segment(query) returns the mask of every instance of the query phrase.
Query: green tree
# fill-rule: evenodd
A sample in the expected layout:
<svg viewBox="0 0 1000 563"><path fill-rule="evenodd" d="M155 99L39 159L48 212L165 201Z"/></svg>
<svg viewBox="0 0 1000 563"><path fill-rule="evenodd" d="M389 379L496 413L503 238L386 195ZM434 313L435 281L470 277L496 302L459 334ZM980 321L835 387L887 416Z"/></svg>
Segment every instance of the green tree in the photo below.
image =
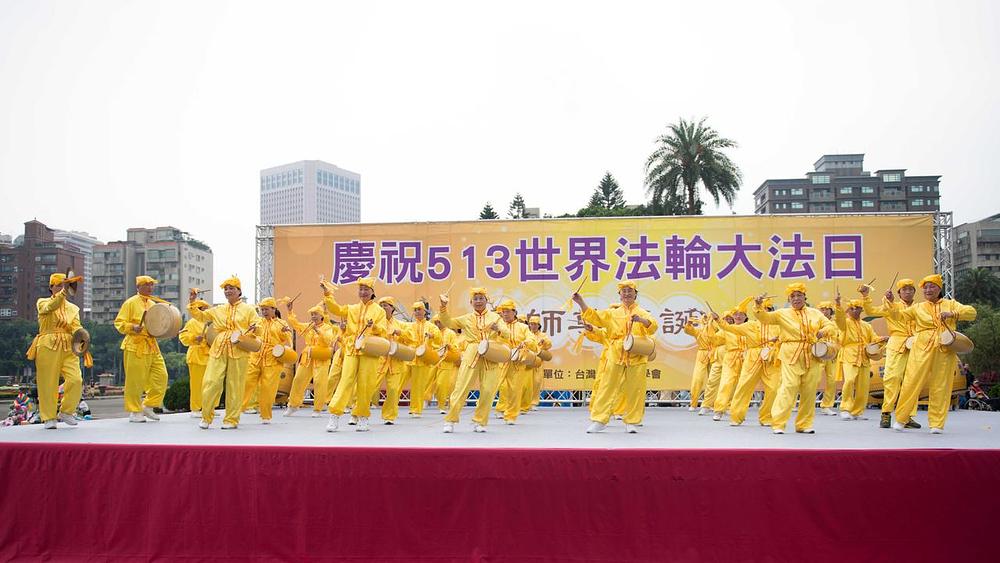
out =
<svg viewBox="0 0 1000 563"><path fill-rule="evenodd" d="M651 197L651 206L667 210L675 206L669 199L681 192L686 203L684 211L688 215L700 214L700 203L699 186L711 195L717 206L722 198L731 206L734 201L742 179L742 172L722 150L738 146L735 141L722 137L712 128L706 125L704 118L697 122L680 119L678 123L668 126L668 132L657 138L657 147L647 160L646 167L647 194Z"/></svg>
<svg viewBox="0 0 1000 563"><path fill-rule="evenodd" d="M479 219L483 220L486 219L498 219L499 215L495 211L490 202L487 202L481 212L480 211Z"/></svg>
<svg viewBox="0 0 1000 563"><path fill-rule="evenodd" d="M516 193L508 209L508 216L512 219L523 219L526 214L526 209L524 200L520 193Z"/></svg>
<svg viewBox="0 0 1000 563"><path fill-rule="evenodd" d="M623 208L625 204L624 194L618 183L613 177L610 172L606 172L599 184L595 189L588 204L588 208L610 210L615 210Z"/></svg>
<svg viewBox="0 0 1000 563"><path fill-rule="evenodd" d="M37 331L37 323L18 319L0 322L0 375L9 376L16 376L22 373L25 368L32 366L33 362L29 361L25 355Z"/></svg>
<svg viewBox="0 0 1000 563"><path fill-rule="evenodd" d="M976 304L977 314L977 319L965 327L960 324L959 329L975 343L975 349L971 353L963 357L963 361L968 362L974 373L979 374L991 373L995 374L1000 373L1000 311L988 305Z"/></svg>
<svg viewBox="0 0 1000 563"><path fill-rule="evenodd" d="M956 299L963 303L983 303L988 304L992 307L1000 307L1000 279L989 270L981 268L963 271L956 283L955 292Z"/></svg>

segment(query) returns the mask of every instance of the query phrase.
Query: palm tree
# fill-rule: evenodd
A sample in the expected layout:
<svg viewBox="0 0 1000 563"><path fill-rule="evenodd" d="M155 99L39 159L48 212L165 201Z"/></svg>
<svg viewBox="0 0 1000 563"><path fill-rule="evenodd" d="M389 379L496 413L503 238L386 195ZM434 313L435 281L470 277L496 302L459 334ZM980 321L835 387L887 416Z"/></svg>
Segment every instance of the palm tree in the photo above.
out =
<svg viewBox="0 0 1000 563"><path fill-rule="evenodd" d="M737 147L736 142L722 137L712 128L705 125L706 118L702 119L696 123L682 119L676 124L670 124L668 133L657 138L657 149L649 157L646 164L646 176L647 194L651 195L652 207L668 208L667 202L672 196L676 198L679 190L686 201L686 214L700 214L699 184L712 196L717 206L722 198L731 206L734 201L742 179L741 171L721 149Z"/></svg>
<svg viewBox="0 0 1000 563"><path fill-rule="evenodd" d="M955 288L957 298L964 303L976 303L987 304L995 307L1000 305L1000 279L987 269L981 268L975 268L964 272L960 275Z"/></svg>

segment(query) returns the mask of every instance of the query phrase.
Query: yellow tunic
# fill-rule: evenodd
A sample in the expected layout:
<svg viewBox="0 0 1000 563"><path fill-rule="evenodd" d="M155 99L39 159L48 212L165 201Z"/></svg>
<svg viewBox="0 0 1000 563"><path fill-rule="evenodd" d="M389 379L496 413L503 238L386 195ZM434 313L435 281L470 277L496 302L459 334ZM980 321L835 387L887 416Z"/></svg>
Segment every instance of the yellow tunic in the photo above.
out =
<svg viewBox="0 0 1000 563"><path fill-rule="evenodd" d="M260 319L254 307L239 300L236 304L225 304L217 305L205 310L201 310L193 304L189 304L188 310L192 317L206 323L212 322L217 334L208 354L212 358L221 358L225 357L241 359L249 357L250 353L233 345L231 341L232 334L237 330L245 334L250 332L250 327L259 323Z"/></svg>
<svg viewBox="0 0 1000 563"><path fill-rule="evenodd" d="M152 298L137 294L124 301L114 321L115 328L124 336L120 349L132 352L139 356L160 353L156 339L148 334L144 325L138 333L133 330L134 325L139 325L142 321L144 313L156 303Z"/></svg>
<svg viewBox="0 0 1000 563"><path fill-rule="evenodd" d="M186 323L184 327L178 335L181 344L188 347L186 355L186 360L189 365L198 365L202 366L207 365L210 349L204 339L198 342L197 337L204 335L205 327L205 323L191 317Z"/></svg>

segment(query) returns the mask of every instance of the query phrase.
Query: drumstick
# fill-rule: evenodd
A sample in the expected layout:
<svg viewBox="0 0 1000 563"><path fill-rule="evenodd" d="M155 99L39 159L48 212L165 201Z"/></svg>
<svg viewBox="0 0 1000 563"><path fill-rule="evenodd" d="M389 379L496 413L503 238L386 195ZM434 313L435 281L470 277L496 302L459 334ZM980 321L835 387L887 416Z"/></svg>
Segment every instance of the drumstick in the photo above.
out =
<svg viewBox="0 0 1000 563"><path fill-rule="evenodd" d="M287 303L290 305L293 305L296 299L297 300L301 295L301 291Z"/></svg>
<svg viewBox="0 0 1000 563"><path fill-rule="evenodd" d="M895 285L896 282L899 274L899 272L897 271L888 289L891 291Z"/></svg>

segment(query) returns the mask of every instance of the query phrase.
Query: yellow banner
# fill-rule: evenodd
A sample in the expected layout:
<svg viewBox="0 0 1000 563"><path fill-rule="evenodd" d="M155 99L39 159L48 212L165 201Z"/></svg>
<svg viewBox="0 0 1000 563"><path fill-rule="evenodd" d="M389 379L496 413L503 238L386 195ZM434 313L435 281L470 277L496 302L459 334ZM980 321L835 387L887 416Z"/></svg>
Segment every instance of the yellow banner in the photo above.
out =
<svg viewBox="0 0 1000 563"><path fill-rule="evenodd" d="M406 307L422 296L437 310L439 294L450 289L453 315L469 310L467 288L486 286L494 303L501 297L514 299L521 313L541 315L543 331L552 337L554 358L543 366L546 389L590 389L601 348L587 340L578 354L573 345L582 330L577 307L565 308L569 296L578 288L591 307L602 308L618 301L616 282L633 279L639 287L638 303L659 320L656 360L648 365L647 388L659 390L688 389L695 356L693 339L681 330L688 317L710 307L719 312L738 303L744 297L765 292L778 296L775 306L782 307L784 286L793 281L807 284L810 304L833 298L838 288L845 299L856 297L858 284L875 279L876 300L896 276L918 279L932 271L933 225L932 215L776 216L569 219L301 226L274 227L275 296L304 294L296 304L300 316L321 298L319 275L339 285L337 300L346 304L357 301L354 279L370 274L378 279L376 295L392 295Z"/></svg>

